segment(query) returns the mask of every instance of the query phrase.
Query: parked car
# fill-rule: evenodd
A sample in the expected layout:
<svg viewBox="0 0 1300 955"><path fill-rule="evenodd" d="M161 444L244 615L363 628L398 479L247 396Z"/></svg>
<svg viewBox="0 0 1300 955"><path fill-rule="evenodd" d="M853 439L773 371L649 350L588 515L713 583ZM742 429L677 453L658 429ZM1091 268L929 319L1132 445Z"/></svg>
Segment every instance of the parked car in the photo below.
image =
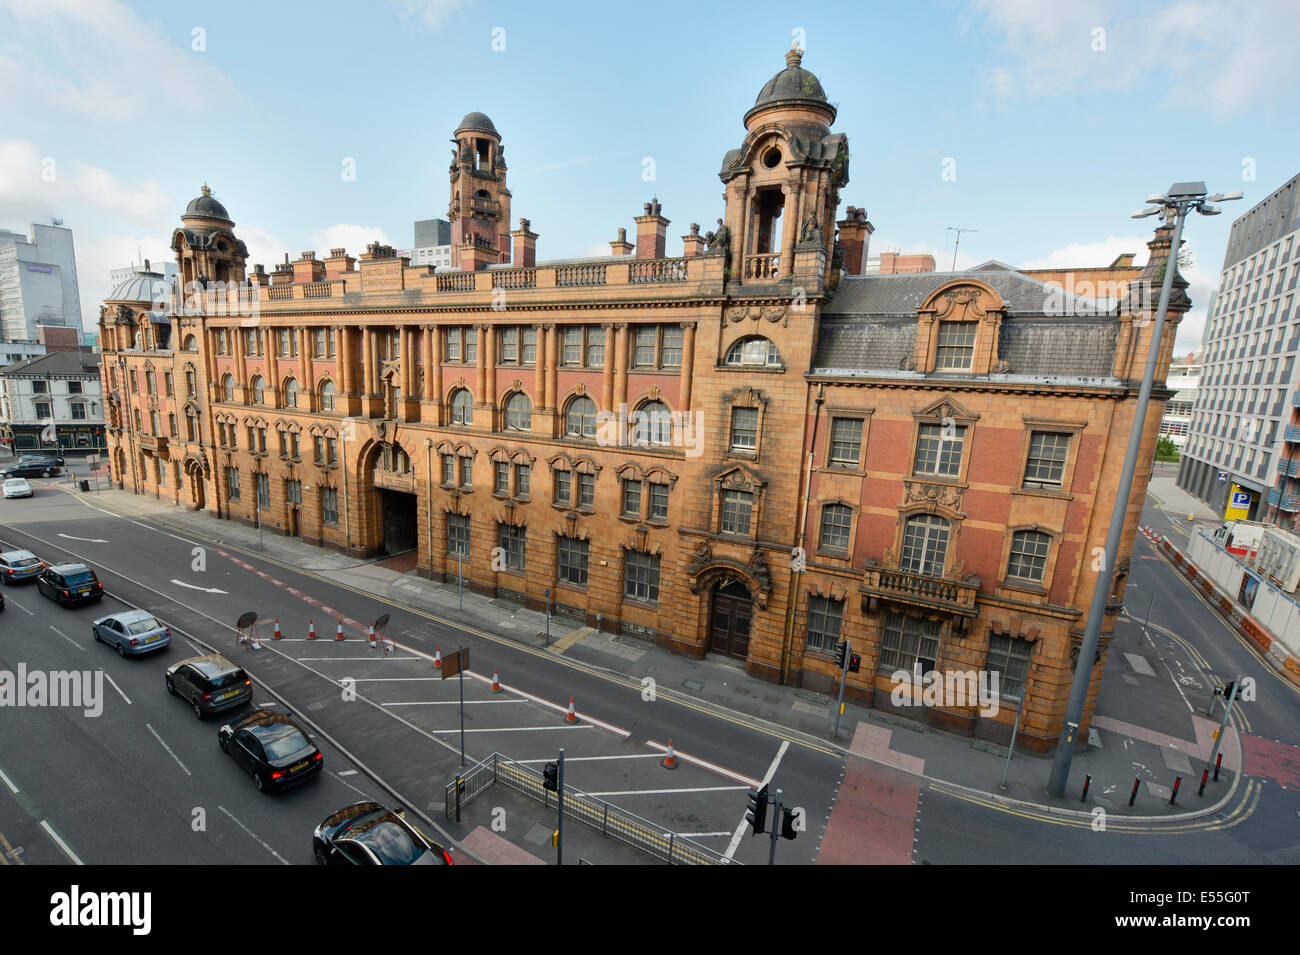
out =
<svg viewBox="0 0 1300 955"><path fill-rule="evenodd" d="M32 497L33 493L31 485L25 478L18 477L6 479L3 484L3 495L5 499L13 498Z"/></svg>
<svg viewBox="0 0 1300 955"><path fill-rule="evenodd" d="M82 563L50 565L37 579L37 587L41 593L65 607L77 604L101 600L104 593L103 587L92 570Z"/></svg>
<svg viewBox="0 0 1300 955"><path fill-rule="evenodd" d="M21 461L0 471L0 478L27 477L51 477L61 473L61 466L51 461L43 460L26 462Z"/></svg>
<svg viewBox="0 0 1300 955"><path fill-rule="evenodd" d="M162 650L170 644L170 629L146 611L132 610L109 615L92 622L92 636L96 641L103 642L114 648L122 656L135 655Z"/></svg>
<svg viewBox="0 0 1300 955"><path fill-rule="evenodd" d="M323 767L323 755L290 716L258 709L234 724L222 725L218 735L219 747L247 771L260 791L283 790L319 775Z"/></svg>
<svg viewBox="0 0 1300 955"><path fill-rule="evenodd" d="M4 593L0 593L0 611L5 610L5 600L3 594Z"/></svg>
<svg viewBox="0 0 1300 955"><path fill-rule="evenodd" d="M46 564L29 551L23 550L16 550L8 552L0 553L0 581L7 585L37 578L46 569Z"/></svg>
<svg viewBox="0 0 1300 955"><path fill-rule="evenodd" d="M375 802L361 802L335 812L320 824L313 833L313 853L318 864L391 865L452 865L452 859L444 848L429 840L414 826L405 819L402 810L392 811Z"/></svg>
<svg viewBox="0 0 1300 955"><path fill-rule="evenodd" d="M59 455L48 453L34 453L19 456L18 463L43 463L48 462L59 467L65 466L65 459Z"/></svg>
<svg viewBox="0 0 1300 955"><path fill-rule="evenodd" d="M252 694L251 681L240 667L219 653L191 658L168 667L165 676L165 683L168 694L179 696L190 703L196 715L200 720L211 714L233 708L250 700Z"/></svg>

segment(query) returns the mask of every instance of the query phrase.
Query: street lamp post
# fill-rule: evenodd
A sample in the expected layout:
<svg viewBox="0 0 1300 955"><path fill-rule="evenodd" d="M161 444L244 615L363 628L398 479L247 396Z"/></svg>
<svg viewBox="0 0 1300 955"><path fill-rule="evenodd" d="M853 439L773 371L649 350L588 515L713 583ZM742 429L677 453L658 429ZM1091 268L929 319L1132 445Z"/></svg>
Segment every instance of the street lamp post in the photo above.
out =
<svg viewBox="0 0 1300 955"><path fill-rule="evenodd" d="M1047 789L1050 795L1063 796L1067 784L1077 732L1081 723L1104 614L1122 535L1160 349L1185 217L1194 210L1204 215L1217 215L1221 210L1212 203L1242 198L1240 191L1207 197L1205 183L1199 182L1174 183L1167 194L1156 194L1148 197L1149 206L1133 214L1134 219L1162 213L1167 221L1174 221L1174 233L1165 266L1155 323L1126 452L1111 514L1102 563L1098 575Z"/></svg>

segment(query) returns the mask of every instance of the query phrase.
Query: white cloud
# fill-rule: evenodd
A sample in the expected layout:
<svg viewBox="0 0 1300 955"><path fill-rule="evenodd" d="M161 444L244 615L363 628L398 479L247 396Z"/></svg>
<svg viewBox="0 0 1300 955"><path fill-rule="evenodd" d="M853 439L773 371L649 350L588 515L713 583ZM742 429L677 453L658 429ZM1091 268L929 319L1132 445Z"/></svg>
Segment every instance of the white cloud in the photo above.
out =
<svg viewBox="0 0 1300 955"><path fill-rule="evenodd" d="M390 4L396 11L403 21L416 20L431 30L438 30L445 19L463 5L462 0L390 0Z"/></svg>
<svg viewBox="0 0 1300 955"><path fill-rule="evenodd" d="M83 319L87 328L93 329L98 319L100 305L111 289L109 270L135 264L140 266L147 257L155 270L161 271L164 263L172 260L173 254L168 247L169 238L155 235L112 234L87 236L86 232L75 232L74 236L78 283Z"/></svg>
<svg viewBox="0 0 1300 955"><path fill-rule="evenodd" d="M4 0L0 7L0 86L8 91L12 105L16 92L22 90L21 102L44 108L52 107L105 121L158 117L152 131L142 128L142 135L165 136L164 116L171 105L193 109L194 90L201 90L205 102L220 102L228 109L237 95L231 80L208 62L206 53L193 50L190 33L178 36L165 32L157 23L143 19L119 0Z"/></svg>
<svg viewBox="0 0 1300 955"><path fill-rule="evenodd" d="M67 212L83 205L144 225L160 226L164 224L174 204L167 192L154 180L142 180L132 183L123 182L107 170L72 158L64 160L57 156L41 156L34 143L23 140L0 140L0 219L41 219Z"/></svg>
<svg viewBox="0 0 1300 955"><path fill-rule="evenodd" d="M318 256L324 258L332 248L344 248L354 256L364 252L367 245L376 241L386 245L395 245L384 230L378 227L343 223L337 223L322 231L315 232L309 236L309 244L306 248L316 251Z"/></svg>
<svg viewBox="0 0 1300 955"><path fill-rule="evenodd" d="M284 254L288 251L286 244L268 230L257 224L241 224L236 225L235 232L236 236L245 243L248 250L248 264L249 270L255 264L262 264L269 273L277 263L282 262Z"/></svg>

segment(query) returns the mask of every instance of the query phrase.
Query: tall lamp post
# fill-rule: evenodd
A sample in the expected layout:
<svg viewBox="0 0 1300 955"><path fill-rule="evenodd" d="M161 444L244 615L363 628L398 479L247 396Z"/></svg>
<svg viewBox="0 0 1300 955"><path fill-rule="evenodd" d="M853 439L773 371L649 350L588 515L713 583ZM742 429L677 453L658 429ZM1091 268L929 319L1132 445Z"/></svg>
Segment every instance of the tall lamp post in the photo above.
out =
<svg viewBox="0 0 1300 955"><path fill-rule="evenodd" d="M1165 267L1153 332L1121 474L1114 499L1101 568L1098 575L1047 789L1050 795L1063 796L1067 783L1078 729L1081 723L1103 619L1124 525L1162 338L1185 217L1194 210L1204 215L1218 215L1221 210L1212 203L1243 198L1240 192L1207 196L1204 181L1175 183L1166 194L1154 194L1148 197L1149 206L1134 213L1132 218L1144 218L1159 214L1175 224L1172 241Z"/></svg>

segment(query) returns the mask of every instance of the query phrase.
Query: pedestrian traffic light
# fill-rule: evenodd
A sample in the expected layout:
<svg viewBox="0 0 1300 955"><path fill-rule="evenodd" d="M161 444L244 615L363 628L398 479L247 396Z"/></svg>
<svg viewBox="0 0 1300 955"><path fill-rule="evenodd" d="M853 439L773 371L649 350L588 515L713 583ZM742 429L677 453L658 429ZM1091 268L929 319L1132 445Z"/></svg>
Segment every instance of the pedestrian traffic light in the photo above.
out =
<svg viewBox="0 0 1300 955"><path fill-rule="evenodd" d="M849 663L848 668L849 672L856 673L860 671L861 657L859 654L851 654L849 657Z"/></svg>
<svg viewBox="0 0 1300 955"><path fill-rule="evenodd" d="M796 822L797 814L796 810L790 808L782 807L782 811L781 830L780 834L782 838L791 840L795 839L797 835Z"/></svg>
<svg viewBox="0 0 1300 955"><path fill-rule="evenodd" d="M558 792L558 762L547 762L544 768L544 780L543 785L546 790Z"/></svg>
<svg viewBox="0 0 1300 955"><path fill-rule="evenodd" d="M756 835L766 831L765 827L769 801L768 787L765 785L757 791L750 790L748 794L748 811L745 818L752 825L752 834Z"/></svg>
<svg viewBox="0 0 1300 955"><path fill-rule="evenodd" d="M836 646L834 659L837 667L842 669L845 665L848 646L848 641L839 641Z"/></svg>

